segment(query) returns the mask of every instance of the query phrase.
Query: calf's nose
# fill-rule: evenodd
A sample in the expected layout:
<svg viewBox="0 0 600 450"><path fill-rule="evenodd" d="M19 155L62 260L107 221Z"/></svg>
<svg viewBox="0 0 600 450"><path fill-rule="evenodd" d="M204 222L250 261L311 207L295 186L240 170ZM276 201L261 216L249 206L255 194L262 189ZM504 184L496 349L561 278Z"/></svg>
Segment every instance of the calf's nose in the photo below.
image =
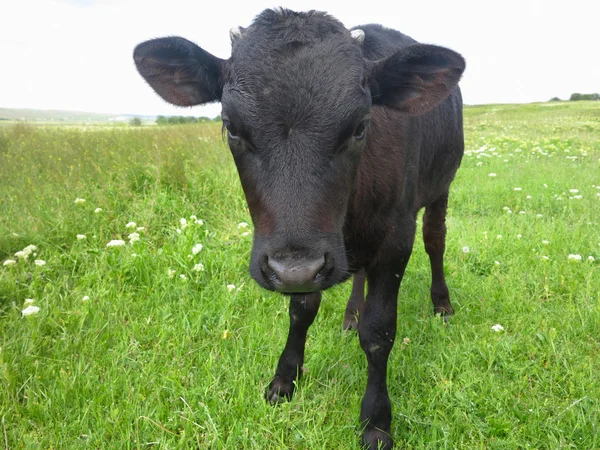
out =
<svg viewBox="0 0 600 450"><path fill-rule="evenodd" d="M318 290L320 283L316 278L318 273L325 266L325 257L321 256L320 258L312 260L280 260L273 258L268 258L267 265L273 272L275 276L275 287L278 291L285 292L312 292Z"/></svg>

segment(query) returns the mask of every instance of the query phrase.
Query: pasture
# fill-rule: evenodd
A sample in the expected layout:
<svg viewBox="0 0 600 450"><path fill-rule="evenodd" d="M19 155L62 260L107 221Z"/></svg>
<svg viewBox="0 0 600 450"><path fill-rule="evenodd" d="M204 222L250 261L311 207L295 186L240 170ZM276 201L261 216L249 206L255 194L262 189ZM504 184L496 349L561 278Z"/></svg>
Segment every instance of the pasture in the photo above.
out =
<svg viewBox="0 0 600 450"><path fill-rule="evenodd" d="M273 408L264 401L263 392L272 376L288 330L287 298L260 289L246 273L253 229L233 162L217 124L130 128L35 126L21 125L0 127L0 447L14 449L83 448L358 449L360 431L359 410L366 380L366 361L356 336L341 329L350 282L327 291L307 343L305 375L292 402ZM517 449L600 448L600 106L600 102L559 102L546 104L477 106L465 108L466 154L450 195L446 260L447 280L456 314L448 324L431 314L429 263L419 236L400 291L397 340L390 358L388 377L394 417L392 431L399 449Z"/></svg>

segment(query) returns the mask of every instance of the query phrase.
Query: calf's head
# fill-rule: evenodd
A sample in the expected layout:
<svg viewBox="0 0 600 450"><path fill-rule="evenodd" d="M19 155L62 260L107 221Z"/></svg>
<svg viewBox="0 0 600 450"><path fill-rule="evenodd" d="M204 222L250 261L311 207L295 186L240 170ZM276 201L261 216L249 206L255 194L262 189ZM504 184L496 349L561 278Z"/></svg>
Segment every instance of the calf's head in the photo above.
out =
<svg viewBox="0 0 600 450"><path fill-rule="evenodd" d="M416 44L379 61L368 61L363 56L364 34L361 30L348 31L337 19L320 12L297 13L287 10L266 10L246 29L237 28L231 30L232 54L228 60L217 58L188 40L178 37L160 38L141 43L134 50L134 59L138 70L153 89L167 102L183 107L218 101L222 102L222 119L255 227L255 233L250 268L251 275L265 288L287 293L323 290L347 278L348 268L342 231L358 165L366 143L372 105L381 104L412 114L423 114L443 100L456 85L464 69L464 60L456 52L437 46Z"/></svg>

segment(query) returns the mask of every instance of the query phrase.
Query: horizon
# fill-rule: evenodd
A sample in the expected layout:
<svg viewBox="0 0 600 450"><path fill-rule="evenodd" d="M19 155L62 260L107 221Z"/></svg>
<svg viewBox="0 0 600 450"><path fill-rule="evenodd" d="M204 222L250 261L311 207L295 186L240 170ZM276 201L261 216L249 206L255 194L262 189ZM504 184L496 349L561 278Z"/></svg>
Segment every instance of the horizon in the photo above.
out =
<svg viewBox="0 0 600 450"><path fill-rule="evenodd" d="M558 97L566 101L574 92L591 93L600 92L600 60L588 57L595 38L595 18L600 14L600 5L575 0L566 7L559 1L515 0L490 5L468 0L449 3L437 0L427 4L384 5L382 1L371 2L368 9L340 4L333 0L313 1L290 0L277 3L260 0L251 5L244 3L235 4L225 15L218 4L202 4L188 0L173 0L165 10L163 3L135 0L33 0L26 3L13 3L6 9L12 17L28 17L28 21L7 22L0 31L0 51L16 70L5 70L0 88L1 107L14 109L53 110L107 114L121 114L147 116L174 115L215 117L220 114L220 103L184 108L172 106L160 99L137 73L131 56L136 43L159 36L179 35L195 42L217 57L228 58L230 54L229 29L235 26L248 26L257 14L267 7L281 6L296 10L316 9L329 12L347 27L368 23L379 23L407 34L422 42L446 46L463 54L467 61L467 68L460 85L466 105L538 103ZM38 14L31 17L32 7Z"/></svg>
<svg viewBox="0 0 600 450"><path fill-rule="evenodd" d="M214 120L218 116L220 116L220 112L213 116L194 113L182 114L174 113L162 114L144 113L140 114L120 111L96 111L74 110L69 110L53 108L23 108L0 105L0 110L13 110L26 111L49 112L56 112L103 115L112 116L128 116L151 117L165 116L166 117L178 116L189 117L207 117ZM517 103L476 103L472 104L466 103L463 104L464 107L505 106L533 105L537 104L550 103L573 102L575 100L563 99L559 98L559 100L554 100L550 99L543 101L537 101ZM185 108L182 112L191 112L192 108ZM599 101L597 100L584 100L582 101ZM582 100L578 100L576 102L581 102Z"/></svg>

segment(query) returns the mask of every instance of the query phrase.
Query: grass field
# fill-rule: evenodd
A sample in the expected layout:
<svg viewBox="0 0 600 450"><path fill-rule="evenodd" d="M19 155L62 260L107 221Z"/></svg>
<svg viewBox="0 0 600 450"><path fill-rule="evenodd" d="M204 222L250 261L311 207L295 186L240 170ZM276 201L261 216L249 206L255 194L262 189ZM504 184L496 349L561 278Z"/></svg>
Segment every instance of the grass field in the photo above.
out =
<svg viewBox="0 0 600 450"><path fill-rule="evenodd" d="M0 279L0 448L21 449L189 449L357 449L360 436L359 411L366 380L366 361L356 336L340 330L350 283L328 290L307 344L306 372L293 401L273 409L262 398L285 340L288 322L286 298L260 289L247 274L252 228L235 169L217 124L88 130L20 125L0 128L0 265ZM446 272L456 314L448 325L433 315L429 297L429 262L418 239L400 292L397 341L390 360L388 377L394 413L393 432L399 449L600 449L600 102L472 106L465 111L466 155L450 195ZM23 316L27 306L39 307L38 313ZM107 247L111 240L124 240L124 246Z"/></svg>

